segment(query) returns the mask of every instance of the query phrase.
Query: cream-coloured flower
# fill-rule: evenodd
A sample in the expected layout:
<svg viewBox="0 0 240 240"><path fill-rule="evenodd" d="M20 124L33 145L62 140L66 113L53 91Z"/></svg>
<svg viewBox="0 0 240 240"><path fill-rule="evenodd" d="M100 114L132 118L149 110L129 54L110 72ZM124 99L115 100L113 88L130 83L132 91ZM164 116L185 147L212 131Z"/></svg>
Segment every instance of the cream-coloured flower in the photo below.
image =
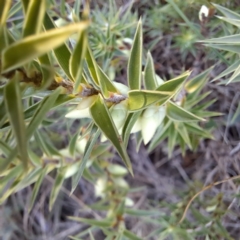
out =
<svg viewBox="0 0 240 240"><path fill-rule="evenodd" d="M207 6L203 5L202 6L199 12L199 17L200 21L203 21L203 16L207 18L209 14L209 8Z"/></svg>

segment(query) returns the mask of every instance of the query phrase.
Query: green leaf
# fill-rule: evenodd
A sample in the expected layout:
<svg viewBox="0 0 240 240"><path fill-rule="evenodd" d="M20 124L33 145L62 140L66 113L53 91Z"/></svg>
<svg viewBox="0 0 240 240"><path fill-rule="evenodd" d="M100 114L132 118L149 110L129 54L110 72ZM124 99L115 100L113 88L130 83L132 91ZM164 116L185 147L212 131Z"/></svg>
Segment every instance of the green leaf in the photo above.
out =
<svg viewBox="0 0 240 240"><path fill-rule="evenodd" d="M25 168L27 168L28 162L27 142L26 133L26 127L24 121L23 113L23 109L20 90L19 77L18 73L16 73L13 79L9 80L8 84L5 86L4 97L6 107L14 134L16 138L17 146L22 161Z"/></svg>
<svg viewBox="0 0 240 240"><path fill-rule="evenodd" d="M24 37L35 34L39 33L41 29L43 20L45 14L46 4L46 0L37 1L33 1L33 0L29 2L25 18L25 20L23 28L23 35Z"/></svg>
<svg viewBox="0 0 240 240"><path fill-rule="evenodd" d="M95 124L92 128L91 132L89 136L90 136L86 145L83 156L79 164L77 173L72 177L72 188L71 193L73 193L73 192L77 186L85 168L88 160L89 160L90 156L90 155L95 144L100 134L100 130L98 129L96 125Z"/></svg>
<svg viewBox="0 0 240 240"><path fill-rule="evenodd" d="M82 74L83 64L87 47L87 30L85 30L79 33L79 35L78 40L71 56L69 64L70 64L69 68L73 79L75 80L74 91L76 93L77 93L80 82L81 84Z"/></svg>
<svg viewBox="0 0 240 240"><path fill-rule="evenodd" d="M39 60L41 64L40 67L41 65L42 76L41 89L46 89L54 80L54 75L55 73L53 67L52 68L51 63L47 54L42 55L44 56L39 57Z"/></svg>
<svg viewBox="0 0 240 240"><path fill-rule="evenodd" d="M10 0L3 0L0 5L0 53L2 52L4 48L8 45L7 37L7 33L6 22L10 6L12 1Z"/></svg>
<svg viewBox="0 0 240 240"><path fill-rule="evenodd" d="M15 187L14 191L16 192L21 190L25 188L30 185L36 181L39 174L40 174L41 170L42 167L38 167L40 168L29 169L29 171L28 172L23 174L19 180L21 181L17 181L17 185Z"/></svg>
<svg viewBox="0 0 240 240"><path fill-rule="evenodd" d="M184 73L179 76L164 83L157 88L156 91L158 91L165 92L163 91L169 92L173 92L175 93L179 90L186 79L190 74L190 72L188 71Z"/></svg>
<svg viewBox="0 0 240 240"><path fill-rule="evenodd" d="M135 123L139 117L141 115L142 111L137 111L139 112L129 113L124 123L123 129L122 132L122 136L125 146L127 146L130 134L133 127Z"/></svg>
<svg viewBox="0 0 240 240"><path fill-rule="evenodd" d="M0 127L1 127L3 123L4 125L4 123L7 119L7 114L4 101L1 101L0 106Z"/></svg>
<svg viewBox="0 0 240 240"><path fill-rule="evenodd" d="M239 55L240 51L240 44L236 44L232 45L233 44L229 45L231 44L204 44L205 46L218 49L226 51L229 51L231 52L238 53Z"/></svg>
<svg viewBox="0 0 240 240"><path fill-rule="evenodd" d="M189 79L185 85L185 89L186 89L188 93L192 93L200 89L202 89L203 85L204 87L208 79L207 77L213 68L214 67L211 67L200 74L191 79Z"/></svg>
<svg viewBox="0 0 240 240"><path fill-rule="evenodd" d="M38 193L41 185L45 176L46 176L48 171L48 167L46 166L41 172L39 175L39 176L36 182L32 191L32 193L30 201L28 208L28 212L30 212L36 199Z"/></svg>
<svg viewBox="0 0 240 240"><path fill-rule="evenodd" d="M40 133L40 131L36 129L34 132L34 136L35 140L38 144L38 145L46 155L50 157L55 155L56 156L61 156L61 154L59 152L53 145L49 140L49 139L44 136L44 135Z"/></svg>
<svg viewBox="0 0 240 240"><path fill-rule="evenodd" d="M232 19L220 16L217 16L219 19L229 23L238 27L239 29L240 27L240 19L236 20L237 19Z"/></svg>
<svg viewBox="0 0 240 240"><path fill-rule="evenodd" d="M205 130L197 125L197 123L193 122L187 122L189 123L185 123L185 127L186 126L188 131L192 133L197 134L205 138L214 139L212 135L208 132L210 131Z"/></svg>
<svg viewBox="0 0 240 240"><path fill-rule="evenodd" d="M123 143L122 139L117 130L114 124L111 116L107 107L106 107L104 102L101 96L99 96L90 108L90 112L95 123L102 131L105 135L113 144L124 162L131 174L133 174L132 169L131 163L126 151L125 145Z"/></svg>
<svg viewBox="0 0 240 240"><path fill-rule="evenodd" d="M99 84L99 78L97 72L98 67L96 62L91 51L89 47L87 49L86 56L86 60L88 67L89 73L91 74L91 78L93 79L95 85L98 86L99 86L100 82Z"/></svg>
<svg viewBox="0 0 240 240"><path fill-rule="evenodd" d="M99 78L101 89L103 94L105 98L109 98L110 97L110 93L116 93L118 92L116 88L108 77L99 66L97 70L97 71Z"/></svg>
<svg viewBox="0 0 240 240"><path fill-rule="evenodd" d="M232 19L236 19L240 20L240 15L233 11L231 11L231 10L221 6L217 4L211 3L213 5L223 14L228 18Z"/></svg>
<svg viewBox="0 0 240 240"><path fill-rule="evenodd" d="M174 121L184 122L193 121L204 121L204 119L197 116L191 113L179 106L172 102L168 102L166 112L168 117Z"/></svg>
<svg viewBox="0 0 240 240"><path fill-rule="evenodd" d="M2 0L0 6L0 27L4 26L6 22L8 15L9 10L11 6L12 1L10 0Z"/></svg>
<svg viewBox="0 0 240 240"><path fill-rule="evenodd" d="M188 131L184 124L185 123L175 123L175 128L180 135L184 141L188 146L192 151L192 149L191 142L189 136Z"/></svg>
<svg viewBox="0 0 240 240"><path fill-rule="evenodd" d="M160 126L160 131L156 134L152 140L148 149L148 152L150 152L159 145L161 141L162 141L166 138L168 137L168 128L171 126L172 122L173 121L168 121L164 126Z"/></svg>
<svg viewBox="0 0 240 240"><path fill-rule="evenodd" d="M64 42L69 36L75 32L84 30L87 26L89 22L79 22L81 23L71 24L65 27L60 28L51 30L31 36L29 36L21 40L14 43L5 49L2 54L2 68L3 72L9 71L21 66L37 57L39 57L46 53L52 49L57 47L64 43Z"/></svg>
<svg viewBox="0 0 240 240"><path fill-rule="evenodd" d="M156 80L156 76L155 72L153 59L150 52L148 52L147 56L147 60L144 72L144 78L145 88L148 90L155 90L157 86Z"/></svg>
<svg viewBox="0 0 240 240"><path fill-rule="evenodd" d="M49 211L51 211L54 203L55 203L56 200L60 190L64 181L65 176L66 168L62 167L63 168L58 169L58 172L53 186L52 189L50 196L49 205Z"/></svg>
<svg viewBox="0 0 240 240"><path fill-rule="evenodd" d="M6 156L8 156L12 150L10 146L5 142L3 142L0 138L0 151Z"/></svg>
<svg viewBox="0 0 240 240"><path fill-rule="evenodd" d="M238 76L239 78L240 72L240 66L238 66L236 70L235 70L233 74L227 83L228 84L232 82L234 82L235 78L236 80Z"/></svg>
<svg viewBox="0 0 240 240"><path fill-rule="evenodd" d="M240 34L236 34L234 35L226 36L217 38L207 39L202 41L198 41L201 42L207 43L218 44L233 44L240 45Z"/></svg>
<svg viewBox="0 0 240 240"><path fill-rule="evenodd" d="M32 118L27 128L27 139L31 139L30 138L34 132L38 127L41 123L45 117L47 113L52 107L59 95L62 89L58 88L50 95L46 97L41 101Z"/></svg>
<svg viewBox="0 0 240 240"><path fill-rule="evenodd" d="M95 220L91 219L82 218L76 217L68 217L69 219L74 221L81 222L88 224L92 226L94 226L102 228L107 228L112 226L113 223L114 222L108 219Z"/></svg>
<svg viewBox="0 0 240 240"><path fill-rule="evenodd" d="M235 71L240 64L240 60L238 60L235 62L222 72L216 77L212 80L212 82L218 80L223 77Z"/></svg>
<svg viewBox="0 0 240 240"><path fill-rule="evenodd" d="M61 67L64 72L70 80L74 80L72 78L72 76L70 73L69 67L69 63L71 55L71 53L69 49L66 44L67 43L63 43L60 47L54 49L53 51L55 56L58 63ZM53 21L47 13L45 14L44 23L44 28L47 30L53 29L56 28L56 27Z"/></svg>
<svg viewBox="0 0 240 240"><path fill-rule="evenodd" d="M29 0L21 0L23 7L24 13L26 14L29 2L31 1Z"/></svg>
<svg viewBox="0 0 240 240"><path fill-rule="evenodd" d="M132 240L142 240L142 238L140 238L136 235L130 231L126 229L123 230L123 235L129 239Z"/></svg>
<svg viewBox="0 0 240 240"><path fill-rule="evenodd" d="M160 101L163 103L169 99L169 97L173 95L172 92L150 91L152 90L131 90L133 91L129 91L128 103L128 107L129 111L137 111L148 107L149 105L160 102Z"/></svg>
<svg viewBox="0 0 240 240"><path fill-rule="evenodd" d="M130 54L130 57L128 63L128 84L131 90L132 89L140 89L141 85L142 62L142 41L143 43L142 34L142 25L141 18L138 23L138 24L134 39Z"/></svg>
<svg viewBox="0 0 240 240"><path fill-rule="evenodd" d="M79 128L70 140L69 147L69 152L73 157L75 154L76 144L79 136L80 130L80 128Z"/></svg>
<svg viewBox="0 0 240 240"><path fill-rule="evenodd" d="M168 153L168 158L171 158L172 157L172 153L174 148L176 144L177 138L178 133L177 132L175 129L174 123L173 125L172 123L168 129L168 149L167 147Z"/></svg>
<svg viewBox="0 0 240 240"><path fill-rule="evenodd" d="M20 164L8 170L7 170L2 174L1 175L1 179L0 188L1 188L0 192L1 194L3 190L4 192L4 188L6 188L6 185L9 184L9 181L12 181L19 177L23 172L23 166L20 162Z"/></svg>

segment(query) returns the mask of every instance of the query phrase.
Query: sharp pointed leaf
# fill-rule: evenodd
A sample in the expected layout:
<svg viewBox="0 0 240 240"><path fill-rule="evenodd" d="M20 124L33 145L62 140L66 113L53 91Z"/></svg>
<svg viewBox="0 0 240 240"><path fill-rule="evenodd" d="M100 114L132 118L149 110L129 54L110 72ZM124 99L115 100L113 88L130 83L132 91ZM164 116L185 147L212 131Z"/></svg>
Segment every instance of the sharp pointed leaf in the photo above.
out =
<svg viewBox="0 0 240 240"><path fill-rule="evenodd" d="M187 111L181 107L172 102L168 102L167 105L166 112L168 117L174 121L184 122L193 121L204 121L204 119L197 116Z"/></svg>
<svg viewBox="0 0 240 240"><path fill-rule="evenodd" d="M72 181L72 188L71 192L73 192L77 186L85 168L88 160L89 160L90 156L90 155L95 144L100 134L100 130L98 129L96 125L95 124L92 128L88 141L84 150L84 153L82 158L79 164L79 165L77 173L73 176Z"/></svg>
<svg viewBox="0 0 240 240"><path fill-rule="evenodd" d="M24 37L35 34L39 33L41 29L43 20L45 14L46 4L46 0L43 0L39 1L30 1L28 6L24 24L23 29L23 35Z"/></svg>
<svg viewBox="0 0 240 240"><path fill-rule="evenodd" d="M14 78L10 80L9 81L5 88L4 94L5 104L9 117L12 129L16 138L17 146L22 161L25 168L27 167L28 161L27 144L26 131L26 127L24 121L23 113L23 109L20 90L19 78L18 74L15 74Z"/></svg>
<svg viewBox="0 0 240 240"><path fill-rule="evenodd" d="M78 88L80 83L81 83L82 78L82 74L83 64L87 47L87 30L85 30L79 33L79 35L78 40L76 44L72 55L70 59L70 64L69 68L73 79L75 80L74 89L75 93L77 93Z"/></svg>
<svg viewBox="0 0 240 240"><path fill-rule="evenodd" d="M2 61L2 68L3 72L9 71L21 66L37 57L39 57L43 55L54 48L59 46L64 43L64 42L69 36L75 32L84 30L87 26L89 22L82 22L80 23L72 24L61 28L50 30L49 31L29 36L21 40L14 43L8 47L3 51Z"/></svg>
<svg viewBox="0 0 240 240"><path fill-rule="evenodd" d="M157 88L156 91L158 91L165 92L163 91L172 92L177 92L182 85L186 79L190 74L190 72L186 72L184 73L179 76L164 83Z"/></svg>
<svg viewBox="0 0 240 240"><path fill-rule="evenodd" d="M115 126L111 116L101 96L98 96L97 100L93 104L90 108L90 112L95 123L101 130L105 135L113 144L124 162L130 172L132 173L132 168L131 163L126 151L125 146L123 143L122 139L118 132L118 131Z"/></svg>
<svg viewBox="0 0 240 240"><path fill-rule="evenodd" d="M62 168L60 169L59 169L53 186L52 189L50 196L49 205L49 209L51 212L54 203L55 203L56 200L60 190L64 181L65 177L66 168Z"/></svg>
<svg viewBox="0 0 240 240"><path fill-rule="evenodd" d="M232 45L228 44L204 44L205 46L218 49L226 51L228 51L240 54L240 43L239 45L237 44L230 44Z"/></svg>
<svg viewBox="0 0 240 240"><path fill-rule="evenodd" d="M130 56L128 64L128 84L131 90L132 89L140 89L141 85L142 62L142 41L143 43L142 36L142 23L140 19L139 21L131 50Z"/></svg>
<svg viewBox="0 0 240 240"><path fill-rule="evenodd" d="M128 109L131 111L137 111L145 108L152 104L160 102L160 101L164 103L165 101L169 99L169 97L173 95L172 92L162 92L158 91L142 90L131 90L133 91L129 91L128 105Z"/></svg>
<svg viewBox="0 0 240 240"><path fill-rule="evenodd" d="M151 55L150 52L148 52L146 65L145 67L144 74L144 78L145 88L148 90L155 90L157 86L156 80L156 76L154 67L154 63Z"/></svg>
<svg viewBox="0 0 240 240"><path fill-rule="evenodd" d="M38 127L45 117L47 113L52 107L58 97L60 93L61 89L60 88L56 90L51 94L43 99L38 107L35 112L27 128L27 139L31 139L30 138L34 132Z"/></svg>
<svg viewBox="0 0 240 240"><path fill-rule="evenodd" d="M225 15L225 17L232 19L236 19L240 20L240 15L233 11L217 4L212 3L221 13Z"/></svg>
<svg viewBox="0 0 240 240"><path fill-rule="evenodd" d="M41 172L39 175L39 176L35 184L34 183L34 187L32 191L31 199L29 204L28 211L30 212L33 206L35 201L41 185L45 176L46 176L48 169L46 166Z"/></svg>
<svg viewBox="0 0 240 240"><path fill-rule="evenodd" d="M59 64L64 72L70 80L73 80L69 70L69 60L70 62L71 53L68 47L67 47L66 43L63 43L62 45L58 47L53 50L54 54L56 57L56 59ZM53 29L56 28L56 27L53 21L47 13L45 14L44 23L44 28L47 30Z"/></svg>
<svg viewBox="0 0 240 240"><path fill-rule="evenodd" d="M185 85L185 89L186 89L188 93L190 93L194 92L203 88L208 80L208 76L211 71L213 68L211 67L200 74L191 79L189 79Z"/></svg>
<svg viewBox="0 0 240 240"><path fill-rule="evenodd" d="M130 134L133 127L135 123L139 117L141 115L142 111L137 111L139 112L129 113L124 123L123 129L122 132L122 136L125 146L127 146Z"/></svg>

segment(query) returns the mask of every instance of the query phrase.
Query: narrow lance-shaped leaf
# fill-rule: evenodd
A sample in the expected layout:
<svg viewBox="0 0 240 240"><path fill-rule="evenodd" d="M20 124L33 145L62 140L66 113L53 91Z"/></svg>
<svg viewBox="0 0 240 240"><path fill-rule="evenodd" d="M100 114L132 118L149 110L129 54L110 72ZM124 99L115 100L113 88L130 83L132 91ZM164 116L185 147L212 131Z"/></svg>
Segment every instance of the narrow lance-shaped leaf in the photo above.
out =
<svg viewBox="0 0 240 240"><path fill-rule="evenodd" d="M156 91L160 91L164 92L165 91L172 92L176 93L182 85L186 79L190 74L190 72L188 71L184 73L177 77L173 79L169 80L161 85L156 89Z"/></svg>
<svg viewBox="0 0 240 240"><path fill-rule="evenodd" d="M205 46L218 49L226 51L230 51L231 52L240 54L240 45L238 44L204 44Z"/></svg>
<svg viewBox="0 0 240 240"><path fill-rule="evenodd" d="M139 117L141 115L142 111L136 111L138 112L130 113L129 113L124 123L123 129L122 132L122 136L125 146L127 146L130 134L133 127L135 123Z"/></svg>
<svg viewBox="0 0 240 240"><path fill-rule="evenodd" d="M223 14L228 18L232 19L236 19L240 20L240 15L233 11L217 4L211 3L212 4Z"/></svg>
<svg viewBox="0 0 240 240"><path fill-rule="evenodd" d="M0 54L7 45L7 36L6 21L10 6L11 6L11 0L3 0L1 4L0 5Z"/></svg>
<svg viewBox="0 0 240 240"><path fill-rule="evenodd" d="M234 72L230 79L229 78L228 85L231 81L232 83L240 74L240 66L238 66L238 67Z"/></svg>
<svg viewBox="0 0 240 240"><path fill-rule="evenodd" d="M240 34L237 34L233 35L227 36L216 38L208 39L200 41L199 42L207 43L218 44L239 44Z"/></svg>
<svg viewBox="0 0 240 240"><path fill-rule="evenodd" d="M21 0L23 7L24 13L26 14L28 6L30 1L28 0Z"/></svg>
<svg viewBox="0 0 240 240"><path fill-rule="evenodd" d="M240 64L240 60L239 60L235 62L222 72L216 77L212 80L212 82L218 80L223 77L233 72L237 69Z"/></svg>
<svg viewBox="0 0 240 240"><path fill-rule="evenodd" d="M185 89L190 93L194 92L200 89L204 86L208 79L207 77L213 68L214 67L211 67L200 74L189 80L187 82L185 85Z"/></svg>
<svg viewBox="0 0 240 240"><path fill-rule="evenodd" d="M105 135L113 144L124 162L131 174L133 174L132 169L131 163L126 151L125 146L123 143L122 139L118 132L118 131L115 126L111 116L108 109L105 104L101 96L99 96L90 108L90 112L95 123L102 131Z"/></svg>
<svg viewBox="0 0 240 240"><path fill-rule="evenodd" d="M4 50L2 55L2 68L3 72L6 72L16 68L32 60L37 57L39 57L46 53L52 49L57 47L61 45L71 34L77 31L82 31L87 27L88 23L86 22L82 22L80 23L72 24L65 27L60 28L47 31L36 35L32 35L25 38L11 45Z"/></svg>
<svg viewBox="0 0 240 240"><path fill-rule="evenodd" d="M80 127L73 136L70 141L69 146L69 152L73 157L75 154L76 145L79 135L80 131Z"/></svg>
<svg viewBox="0 0 240 240"><path fill-rule="evenodd" d="M188 146L192 151L192 148L188 132L188 129L186 128L184 123L176 123L175 126L175 128L180 135L184 141Z"/></svg>
<svg viewBox="0 0 240 240"><path fill-rule="evenodd" d="M76 94L78 89L80 82L81 84L82 74L83 64L87 47L87 30L85 30L80 33L79 32L79 37L73 52L70 59L69 65L70 72L75 82L74 87L74 91Z"/></svg>
<svg viewBox="0 0 240 240"><path fill-rule="evenodd" d="M7 18L8 14L11 4L12 1L10 0L2 0L0 6L0 26L3 27L1 26L5 25Z"/></svg>
<svg viewBox="0 0 240 240"><path fill-rule="evenodd" d="M123 235L129 239L132 240L140 240L143 238L140 238L136 235L130 231L126 229L123 230Z"/></svg>
<svg viewBox="0 0 240 240"><path fill-rule="evenodd" d="M135 89L139 90L141 86L141 82L142 62L142 41L143 43L142 36L142 25L141 18L138 23L137 29L135 35L133 43L131 50L130 57L128 63L128 84L130 88L130 89L134 90Z"/></svg>
<svg viewBox="0 0 240 240"><path fill-rule="evenodd" d="M86 60L88 67L88 69L94 82L98 87L100 83L99 82L99 78L97 72L97 64L89 47L90 46L88 46L86 54Z"/></svg>
<svg viewBox="0 0 240 240"><path fill-rule="evenodd" d="M30 212L36 199L38 193L41 185L45 176L46 176L48 169L47 165L42 171L39 176L34 186L31 197L30 203L28 209L29 213Z"/></svg>
<svg viewBox="0 0 240 240"><path fill-rule="evenodd" d="M111 81L108 77L99 66L97 70L98 74L101 88L103 94L105 98L109 98L110 97L110 93L112 92L114 93L118 92L117 90Z"/></svg>
<svg viewBox="0 0 240 240"><path fill-rule="evenodd" d="M71 76L69 68L69 63L71 55L71 53L66 43L64 43L59 47L55 48L53 51L57 61L61 67L64 72L70 80L74 80L72 78L72 74ZM53 21L47 13L45 14L44 23L44 28L47 30L53 29L56 28L56 27Z"/></svg>
<svg viewBox="0 0 240 240"><path fill-rule="evenodd" d="M54 70L49 59L48 54L44 54L43 56L39 57L39 62L40 60L41 66L42 76L41 89L46 89L54 80Z"/></svg>
<svg viewBox="0 0 240 240"><path fill-rule="evenodd" d="M137 111L145 108L152 104L159 102L165 102L169 97L173 95L173 93L171 92L149 91L151 90L133 90L128 93L129 94L128 101L128 109L131 111Z"/></svg>
<svg viewBox="0 0 240 240"><path fill-rule="evenodd" d="M18 149L22 161L25 168L27 168L28 160L27 144L26 131L26 127L24 121L23 110L21 98L19 79L20 77L18 73L16 73L13 79L9 80L8 84L5 87L4 96L6 107L9 117L12 128L15 135Z"/></svg>
<svg viewBox="0 0 240 240"><path fill-rule="evenodd" d="M64 181L65 176L66 168L63 168L63 167L59 169L53 186L52 189L50 197L49 205L49 209L51 212L54 203L56 200L62 185Z"/></svg>
<svg viewBox="0 0 240 240"><path fill-rule="evenodd" d="M239 29L240 27L240 19L236 20L237 19L230 19L225 17L217 16L219 19L227 22L238 27Z"/></svg>
<svg viewBox="0 0 240 240"><path fill-rule="evenodd" d="M98 129L96 125L94 125L92 129L90 134L90 138L89 138L85 148L84 151L83 158L81 159L77 173L73 176L72 181L72 188L71 193L74 191L77 186L85 168L88 160L89 160L90 155L93 148L100 134L100 130Z"/></svg>
<svg viewBox="0 0 240 240"><path fill-rule="evenodd" d="M30 138L34 132L38 127L45 117L47 113L52 107L58 97L60 93L61 89L60 88L56 90L52 93L52 94L44 98L41 102L34 114L27 128L27 139L31 139Z"/></svg>
<svg viewBox="0 0 240 240"><path fill-rule="evenodd" d="M46 0L36 1L32 0L31 2L30 0L28 7L23 28L23 35L24 37L35 34L39 33L41 29L43 20L45 14L46 4Z"/></svg>
<svg viewBox="0 0 240 240"><path fill-rule="evenodd" d="M144 78L145 86L147 90L155 90L157 86L156 81L156 76L154 66L153 60L150 52L148 52L147 56L147 60L144 72Z"/></svg>
<svg viewBox="0 0 240 240"><path fill-rule="evenodd" d="M179 106L172 102L168 102L167 105L166 112L168 117L174 121L184 122L193 121L205 121L204 119L195 115L191 113Z"/></svg>

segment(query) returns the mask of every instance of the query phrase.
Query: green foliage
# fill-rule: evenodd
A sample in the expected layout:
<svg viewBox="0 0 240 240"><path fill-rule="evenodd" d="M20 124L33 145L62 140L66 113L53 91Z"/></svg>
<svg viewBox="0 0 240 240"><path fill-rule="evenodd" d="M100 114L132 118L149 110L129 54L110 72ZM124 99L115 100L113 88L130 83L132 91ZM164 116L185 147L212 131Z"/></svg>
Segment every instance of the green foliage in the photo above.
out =
<svg viewBox="0 0 240 240"><path fill-rule="evenodd" d="M202 41L207 46L225 51L228 51L233 53L239 55L239 34L230 35L228 34L227 36L216 38L206 40ZM226 17L218 16L219 19L224 21L235 26L239 29L240 27L239 20L240 22L240 15L235 12L216 4L214 4L217 10L218 10ZM232 76L228 79L227 83L233 82L237 82L240 80L239 75L240 77L240 73L239 64L236 62L232 63L227 69L214 79L212 80L214 80L227 76L232 73Z"/></svg>
<svg viewBox="0 0 240 240"><path fill-rule="evenodd" d="M150 52L145 56L143 46L142 19L136 24L136 15L130 13L130 7L124 14L117 10L116 5L112 3L108 20L104 14L105 8L93 13L93 18L103 19L90 25L87 5L83 10L82 15L78 17L80 1L76 1L74 5L68 5L63 0L61 11L56 13L54 6L59 1L28 1L25 0L11 4L11 1L5 1L0 7L1 18L0 25L1 78L0 127L1 140L0 145L1 158L0 165L0 204L12 194L34 184L28 210L31 211L43 181L47 175L54 176L54 181L49 200L49 207L51 211L66 179L70 178L72 182L71 194L76 189L82 176L95 186L95 194L101 199L90 207L104 213L94 219L70 217L71 220L78 221L91 226L87 234L93 239L92 230L100 228L109 239L142 239L128 230L125 224L125 215L146 217L155 216L154 211L132 210L133 201L127 196L130 187L124 177L130 172L134 176L132 164L127 152L128 141L131 133L137 139L139 144L143 141L150 152L164 140L168 138L168 153L170 157L175 146L180 146L184 155L187 148L195 150L201 138L212 138L208 129L204 129L204 123L209 117L218 116L218 113L206 111L213 101L202 102L211 92L202 94L202 90L206 84L210 70L189 78L190 72L185 72L165 82L155 73L154 62ZM112 59L119 61L124 53L122 46L131 34L131 25L136 25L135 39L129 41L131 50L127 52L128 60L126 85L114 81L116 70ZM157 235L163 239L171 235L175 238L192 239L189 233L183 228L171 224L161 218L157 223L164 221L164 230L158 230ZM60 119L64 127L68 126L67 143L59 148L53 140L53 123ZM116 151L125 166L108 160L114 157ZM20 12L24 14L22 22L11 18ZM174 9L178 9L173 1L167 1ZM81 119L79 124L74 123L71 119ZM188 24L188 19L177 10ZM8 20L12 23L10 28L6 23ZM69 107L66 103L78 106ZM195 27L189 24L189 30ZM98 33L99 39L93 38ZM178 43L183 46L180 38ZM235 38L227 39L233 42ZM191 42L187 48L192 48ZM68 17L63 16L69 13Z"/></svg>

